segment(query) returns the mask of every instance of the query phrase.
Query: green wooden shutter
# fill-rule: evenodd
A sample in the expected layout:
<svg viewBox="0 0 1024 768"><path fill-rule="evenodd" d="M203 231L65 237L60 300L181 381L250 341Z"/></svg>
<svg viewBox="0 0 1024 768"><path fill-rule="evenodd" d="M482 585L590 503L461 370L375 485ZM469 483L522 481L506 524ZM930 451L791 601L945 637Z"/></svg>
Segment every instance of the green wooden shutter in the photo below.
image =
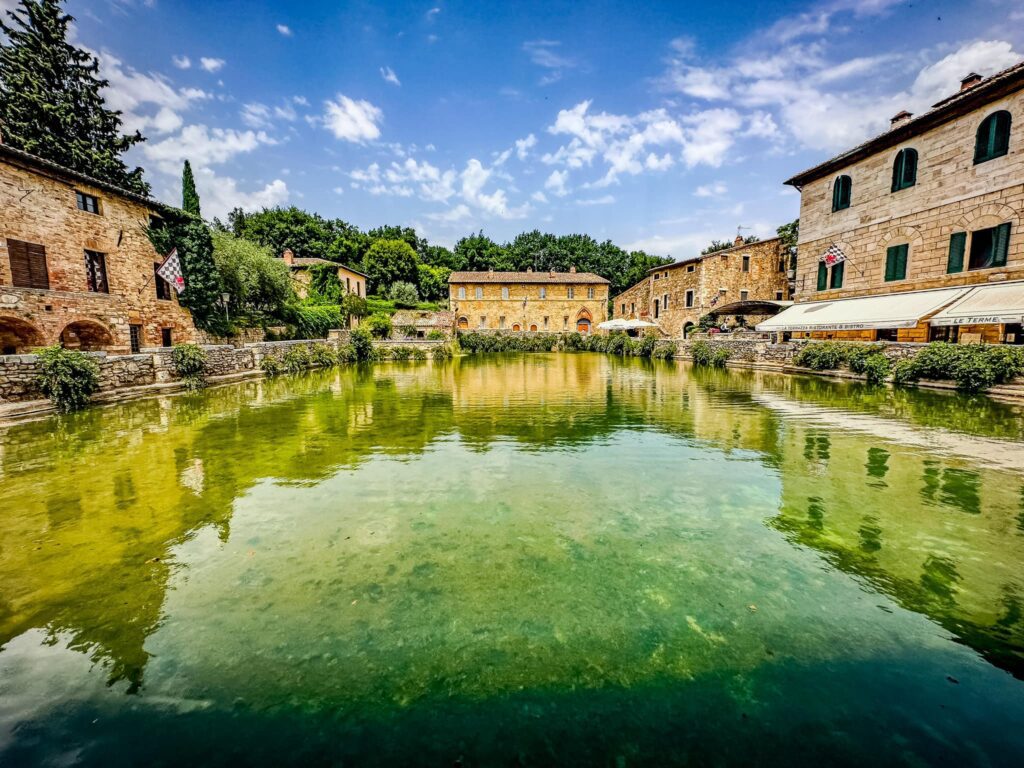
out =
<svg viewBox="0 0 1024 768"><path fill-rule="evenodd" d="M993 156L1001 156L1007 154L1009 146L1009 139L1011 123L1011 117L1009 112L1002 111L996 114L993 129L992 144Z"/></svg>
<svg viewBox="0 0 1024 768"><path fill-rule="evenodd" d="M830 288L834 289L842 288L845 268L845 262L836 263L832 268Z"/></svg>
<svg viewBox="0 0 1024 768"><path fill-rule="evenodd" d="M908 261L909 245L904 243L898 250L896 268L895 270L896 274L895 279L902 280L906 278L907 264Z"/></svg>
<svg viewBox="0 0 1024 768"><path fill-rule="evenodd" d="M823 261L818 263L817 280L817 290L822 291L826 289L827 285L827 268Z"/></svg>
<svg viewBox="0 0 1024 768"><path fill-rule="evenodd" d="M967 236L966 232L954 232L950 238L949 251L947 265L947 273L951 274L962 272L964 267L964 259L966 242Z"/></svg>
<svg viewBox="0 0 1024 768"><path fill-rule="evenodd" d="M892 246L887 249L885 266L884 279L887 282L894 280L896 256L898 250L898 246Z"/></svg>
<svg viewBox="0 0 1024 768"><path fill-rule="evenodd" d="M912 149L908 149L904 151L904 164L903 187L910 187L916 185L916 176L918 160L918 155L916 150Z"/></svg>
<svg viewBox="0 0 1024 768"><path fill-rule="evenodd" d="M840 201L841 197L842 177L838 177L835 181L833 186L832 207L833 212L837 211L841 208Z"/></svg>
<svg viewBox="0 0 1024 768"><path fill-rule="evenodd" d="M993 235L993 249L992 266L1005 266L1007 262L1010 230L1010 223L1004 223L995 228Z"/></svg>

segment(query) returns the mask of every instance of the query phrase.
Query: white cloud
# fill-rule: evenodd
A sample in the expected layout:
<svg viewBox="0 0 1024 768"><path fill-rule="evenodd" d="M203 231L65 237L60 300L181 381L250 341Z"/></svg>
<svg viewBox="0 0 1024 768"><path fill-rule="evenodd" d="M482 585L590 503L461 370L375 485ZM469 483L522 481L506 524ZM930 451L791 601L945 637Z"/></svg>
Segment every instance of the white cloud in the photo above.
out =
<svg viewBox="0 0 1024 768"><path fill-rule="evenodd" d="M580 199L575 201L578 206L598 206L612 204L617 200L613 195L608 194L598 198L586 199Z"/></svg>
<svg viewBox="0 0 1024 768"><path fill-rule="evenodd" d="M710 184L698 186L694 193L695 196L708 198L713 197L719 197L725 195L728 191L725 183L719 181Z"/></svg>
<svg viewBox="0 0 1024 768"><path fill-rule="evenodd" d="M987 76L1013 65L1021 60L1022 54L1014 51L1012 46L1009 42L993 40L975 42L965 45L936 62L921 69L910 89L910 98L908 108L922 111L929 105L949 95L959 89L959 80L971 71Z"/></svg>
<svg viewBox="0 0 1024 768"><path fill-rule="evenodd" d="M226 62L224 59L208 57L200 57L200 65L203 70L211 73L215 73L221 70L225 66Z"/></svg>
<svg viewBox="0 0 1024 768"><path fill-rule="evenodd" d="M172 62L175 67L182 70L186 70L192 67L191 59L186 55L180 56L172 56Z"/></svg>
<svg viewBox="0 0 1024 768"><path fill-rule="evenodd" d="M148 159L154 162L161 171L170 174L177 174L186 158L197 168L223 163L238 155L251 152L263 145L272 145L277 143L262 131L238 131L234 129L209 128L205 125L188 125L176 135L155 143L148 143L143 146L143 152Z"/></svg>
<svg viewBox="0 0 1024 768"><path fill-rule="evenodd" d="M532 133L525 138L515 141L515 149L517 157L521 161L526 160L530 150L535 147L537 143L537 137Z"/></svg>
<svg viewBox="0 0 1024 768"><path fill-rule="evenodd" d="M742 118L734 109L713 109L690 115L684 119L688 126L682 155L687 167L693 167L702 163L716 168L721 165L735 140L735 135L742 125Z"/></svg>
<svg viewBox="0 0 1024 768"><path fill-rule="evenodd" d="M100 64L101 75L110 83L104 91L104 98L110 107L123 113L124 128L128 131L140 130L148 134L166 134L176 130L184 123L181 115L197 102L209 98L208 94L201 90L189 88L177 88L164 76L157 74L144 74L124 65L119 59L106 52L96 54Z"/></svg>
<svg viewBox="0 0 1024 768"><path fill-rule="evenodd" d="M547 70L547 74L543 76L539 82L542 86L556 82L561 79L565 71L579 66L579 62L575 58L562 54L561 41L539 39L531 41L524 42L522 48L534 64Z"/></svg>
<svg viewBox="0 0 1024 768"><path fill-rule="evenodd" d="M447 224L453 224L461 222L471 217L472 214L470 208L464 204L459 204L453 208L440 213L427 214L426 218L435 221Z"/></svg>
<svg viewBox="0 0 1024 768"><path fill-rule="evenodd" d="M286 183L282 179L277 179L267 184L262 188L247 192L240 189L238 183L234 178L218 175L208 168L198 168L196 172L196 184L201 200L204 216L223 218L237 206L247 211L267 207L273 207L281 205L288 201L290 194Z"/></svg>
<svg viewBox="0 0 1024 768"><path fill-rule="evenodd" d="M267 128L271 126L271 112L269 107L263 104L257 103L244 104L240 116L244 124L252 128Z"/></svg>
<svg viewBox="0 0 1024 768"><path fill-rule="evenodd" d="M543 192L538 190L531 195L531 199L539 203L545 204L549 201L546 196Z"/></svg>
<svg viewBox="0 0 1024 768"><path fill-rule="evenodd" d="M339 93L335 100L325 102L325 112L322 123L339 139L351 142L360 143L376 139L380 136L379 124L383 119L383 111L366 100L355 100Z"/></svg>
<svg viewBox="0 0 1024 768"><path fill-rule="evenodd" d="M392 68L388 66L380 67L380 73L385 82L398 86L400 86L401 82Z"/></svg>
<svg viewBox="0 0 1024 768"><path fill-rule="evenodd" d="M277 32L283 36L288 37L292 37L294 33L292 29L287 25L278 23L276 27Z"/></svg>
<svg viewBox="0 0 1024 768"><path fill-rule="evenodd" d="M566 184L569 175L567 171L554 170L545 181L544 188L559 197L562 197L568 194L568 190Z"/></svg>
<svg viewBox="0 0 1024 768"><path fill-rule="evenodd" d="M310 104L307 98L301 95L297 95L292 98L293 103L297 105L308 107Z"/></svg>

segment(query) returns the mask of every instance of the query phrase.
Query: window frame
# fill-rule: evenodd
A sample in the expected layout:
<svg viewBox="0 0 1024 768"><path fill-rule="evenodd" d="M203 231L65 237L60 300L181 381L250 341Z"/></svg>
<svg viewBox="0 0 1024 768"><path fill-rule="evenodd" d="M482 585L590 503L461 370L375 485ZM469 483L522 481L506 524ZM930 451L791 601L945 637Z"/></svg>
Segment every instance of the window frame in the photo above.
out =
<svg viewBox="0 0 1024 768"><path fill-rule="evenodd" d="M909 259L909 243L904 243L889 246L886 251L886 257L883 275L883 279L886 283L906 280L907 274L907 266Z"/></svg>
<svg viewBox="0 0 1024 768"><path fill-rule="evenodd" d="M745 254L742 256L741 267L741 271L745 273L749 273L751 264L751 257L749 254Z"/></svg>
<svg viewBox="0 0 1024 768"><path fill-rule="evenodd" d="M1011 232L1011 222L1004 222L994 226L970 232L970 245L967 251L967 271L976 271L988 269L1002 268L1007 265ZM979 235L988 236L991 252L989 257L990 263L974 267L975 255L975 248L978 241Z"/></svg>
<svg viewBox="0 0 1024 768"><path fill-rule="evenodd" d="M832 209L833 213L850 208L852 204L852 177L847 174L842 174L834 178L833 182Z"/></svg>
<svg viewBox="0 0 1024 768"><path fill-rule="evenodd" d="M916 186L919 158L917 150L911 147L905 147L897 152L893 162L891 194L911 187Z"/></svg>
<svg viewBox="0 0 1024 768"><path fill-rule="evenodd" d="M102 252L84 248L84 254L86 270L87 288L90 293L110 293L110 289L106 263L106 254Z"/></svg>
<svg viewBox="0 0 1024 768"><path fill-rule="evenodd" d="M7 237L6 242L12 287L36 290L50 290L50 284L47 253L44 245ZM24 259L21 269L15 271L15 254ZM21 271L28 277L28 284L18 282Z"/></svg>
<svg viewBox="0 0 1024 768"><path fill-rule="evenodd" d="M687 289L684 295L684 300L685 308L693 308L695 298L695 294L693 289Z"/></svg>
<svg viewBox="0 0 1024 768"><path fill-rule="evenodd" d="M102 215L102 209L100 197L75 189L76 201L76 208L80 211L94 215Z"/></svg>
<svg viewBox="0 0 1024 768"><path fill-rule="evenodd" d="M1008 155L1009 151L1010 138L1012 130L1012 114L1007 110L998 110L986 116L979 124L975 139L974 166ZM1004 131L1000 132L1000 128L1004 123L1000 121L1005 121Z"/></svg>

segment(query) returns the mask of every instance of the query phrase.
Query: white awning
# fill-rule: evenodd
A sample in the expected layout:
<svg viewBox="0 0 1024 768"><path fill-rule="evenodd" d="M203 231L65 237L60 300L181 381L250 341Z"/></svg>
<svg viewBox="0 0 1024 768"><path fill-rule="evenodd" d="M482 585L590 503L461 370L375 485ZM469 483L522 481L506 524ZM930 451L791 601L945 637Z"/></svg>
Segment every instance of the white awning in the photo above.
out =
<svg viewBox="0 0 1024 768"><path fill-rule="evenodd" d="M756 326L758 332L805 331L832 331L913 328L924 318L950 304L968 292L969 288L959 287L854 298L796 304Z"/></svg>
<svg viewBox="0 0 1024 768"><path fill-rule="evenodd" d="M970 289L968 293L933 317L929 323L934 326L941 326L1024 323L1024 280L1010 283L981 285Z"/></svg>

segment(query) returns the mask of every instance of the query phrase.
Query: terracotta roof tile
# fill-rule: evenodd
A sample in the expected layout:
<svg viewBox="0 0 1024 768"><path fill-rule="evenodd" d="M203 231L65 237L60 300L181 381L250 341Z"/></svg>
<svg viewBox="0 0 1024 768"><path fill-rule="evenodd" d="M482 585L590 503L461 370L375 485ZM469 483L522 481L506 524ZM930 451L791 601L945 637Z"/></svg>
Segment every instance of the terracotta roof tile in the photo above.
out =
<svg viewBox="0 0 1024 768"><path fill-rule="evenodd" d="M449 278L449 283L505 283L558 284L585 284L589 283L604 284L610 284L609 280L593 273L583 272L518 272L481 271L477 272L453 272Z"/></svg>

